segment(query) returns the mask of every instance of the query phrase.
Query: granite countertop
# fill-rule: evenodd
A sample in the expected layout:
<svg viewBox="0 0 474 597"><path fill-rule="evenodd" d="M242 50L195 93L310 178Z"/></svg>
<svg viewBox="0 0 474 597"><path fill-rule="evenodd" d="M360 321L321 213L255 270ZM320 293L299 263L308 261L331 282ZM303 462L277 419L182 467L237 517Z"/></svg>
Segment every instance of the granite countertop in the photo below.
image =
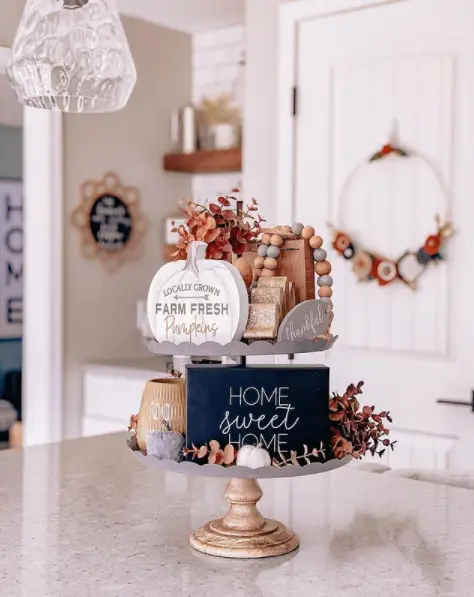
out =
<svg viewBox="0 0 474 597"><path fill-rule="evenodd" d="M469 597L474 585L474 492L358 471L349 466L331 473L296 479L265 480L261 484L265 494L259 510L290 525L300 535L301 549L288 556L268 560L238 561L215 558L192 551L187 536L205 521L225 513L226 505L222 493L226 481L160 473L142 466L125 447L125 435L119 434L0 454L0 597L212 597L222 595L229 597L442 597L446 596Z"/></svg>

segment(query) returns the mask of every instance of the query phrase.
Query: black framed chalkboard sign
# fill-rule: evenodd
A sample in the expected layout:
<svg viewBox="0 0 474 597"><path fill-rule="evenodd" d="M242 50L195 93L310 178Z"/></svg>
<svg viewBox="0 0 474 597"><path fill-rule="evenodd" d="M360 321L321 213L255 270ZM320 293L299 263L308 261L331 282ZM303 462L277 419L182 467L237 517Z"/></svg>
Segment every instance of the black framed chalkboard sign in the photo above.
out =
<svg viewBox="0 0 474 597"><path fill-rule="evenodd" d="M136 188L123 186L115 173L107 173L101 181L86 181L81 188L81 203L72 213L71 220L74 227L80 232L83 256L88 259L98 259L103 262L106 268L113 271L122 265L125 261L138 259L142 252L142 240L147 228L147 221L140 209L140 195Z"/></svg>

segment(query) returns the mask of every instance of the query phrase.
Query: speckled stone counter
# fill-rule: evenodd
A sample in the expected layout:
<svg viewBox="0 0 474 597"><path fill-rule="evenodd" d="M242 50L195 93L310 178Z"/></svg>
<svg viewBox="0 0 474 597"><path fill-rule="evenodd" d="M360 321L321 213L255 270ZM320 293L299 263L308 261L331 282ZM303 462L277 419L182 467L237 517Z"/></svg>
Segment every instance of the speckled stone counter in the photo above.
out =
<svg viewBox="0 0 474 597"><path fill-rule="evenodd" d="M288 556L269 560L237 561L214 558L192 551L187 537L198 525L225 512L224 481L160 473L141 466L127 450L124 435L116 435L0 454L0 597L211 597L223 595L227 597L437 597L474 595L474 492L351 470L351 466L322 476L261 482L265 495L259 506L263 514L289 524L301 537L301 549Z"/></svg>

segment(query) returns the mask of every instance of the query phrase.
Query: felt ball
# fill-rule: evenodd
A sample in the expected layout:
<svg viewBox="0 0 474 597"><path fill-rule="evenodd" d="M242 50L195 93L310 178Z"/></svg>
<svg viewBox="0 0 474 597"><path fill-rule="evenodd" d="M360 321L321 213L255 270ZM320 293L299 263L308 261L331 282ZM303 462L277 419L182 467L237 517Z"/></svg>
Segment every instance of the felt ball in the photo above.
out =
<svg viewBox="0 0 474 597"><path fill-rule="evenodd" d="M262 257L266 257L268 248L268 245L264 244L263 244L259 246L257 250L258 255Z"/></svg>
<svg viewBox="0 0 474 597"><path fill-rule="evenodd" d="M354 257L355 253L355 248L353 244L352 243L343 251L342 255L346 260L350 260Z"/></svg>
<svg viewBox="0 0 474 597"><path fill-rule="evenodd" d="M304 239L308 240L315 235L315 231L313 227L309 226L307 226L303 228L301 235Z"/></svg>
<svg viewBox="0 0 474 597"><path fill-rule="evenodd" d="M280 248L272 245L272 246L269 247L267 251L267 257L270 257L276 259L280 256L281 252Z"/></svg>
<svg viewBox="0 0 474 597"><path fill-rule="evenodd" d="M284 241L280 234L273 234L270 241L271 245L272 245L276 247L280 247L283 245Z"/></svg>
<svg viewBox="0 0 474 597"><path fill-rule="evenodd" d="M253 279L256 281L258 281L260 278L262 274L262 269L254 269L253 274Z"/></svg>
<svg viewBox="0 0 474 597"><path fill-rule="evenodd" d="M254 263L254 267L257 269L263 269L264 265L265 257L262 257L258 256L257 258L256 256Z"/></svg>
<svg viewBox="0 0 474 597"><path fill-rule="evenodd" d="M274 277L276 274L275 270L264 269L262 272L261 276L265 278Z"/></svg>
<svg viewBox="0 0 474 597"><path fill-rule="evenodd" d="M430 257L423 249L420 249L417 254L417 259L420 264L425 265L429 262L431 258Z"/></svg>
<svg viewBox="0 0 474 597"><path fill-rule="evenodd" d="M329 287L323 287L319 288L318 294L320 298L331 298L333 293L332 289Z"/></svg>
<svg viewBox="0 0 474 597"><path fill-rule="evenodd" d="M286 233L290 234L292 231L292 230L291 226L287 225L283 225L285 226L282 226L282 230Z"/></svg>
<svg viewBox="0 0 474 597"><path fill-rule="evenodd" d="M318 249L322 247L323 243L323 238L320 236L312 236L309 241L310 246L314 249Z"/></svg>
<svg viewBox="0 0 474 597"><path fill-rule="evenodd" d="M318 262L322 262L326 260L327 254L326 250L319 248L321 249L315 249L313 252L313 257L314 261Z"/></svg>
<svg viewBox="0 0 474 597"><path fill-rule="evenodd" d="M314 265L314 269L316 273L320 276L322 276L330 274L332 270L332 268L331 264L327 261L324 261L320 262L316 262Z"/></svg>
<svg viewBox="0 0 474 597"><path fill-rule="evenodd" d="M324 275L324 276L319 277L317 282L319 287L330 287L333 285L333 281L332 277L328 275Z"/></svg>
<svg viewBox="0 0 474 597"><path fill-rule="evenodd" d="M333 307L333 303L332 299L327 297L324 297L320 299L327 304L331 310Z"/></svg>
<svg viewBox="0 0 474 597"><path fill-rule="evenodd" d="M269 245L272 237L273 236L269 233L265 233L262 238L262 242L267 245Z"/></svg>
<svg viewBox="0 0 474 597"><path fill-rule="evenodd" d="M267 257L265 260L264 264L264 268L269 270L273 270L277 269L278 264L276 259L275 258Z"/></svg>
<svg viewBox="0 0 474 597"><path fill-rule="evenodd" d="M300 236L303 230L304 226L303 224L299 223L294 223L292 227L292 233L297 236Z"/></svg>

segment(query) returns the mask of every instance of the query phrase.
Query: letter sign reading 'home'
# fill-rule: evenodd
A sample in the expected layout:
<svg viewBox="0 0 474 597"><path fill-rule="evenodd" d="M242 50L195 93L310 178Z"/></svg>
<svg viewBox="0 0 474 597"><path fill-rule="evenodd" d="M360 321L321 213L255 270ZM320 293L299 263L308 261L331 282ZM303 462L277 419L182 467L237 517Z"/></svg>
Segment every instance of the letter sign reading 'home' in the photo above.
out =
<svg viewBox="0 0 474 597"><path fill-rule="evenodd" d="M21 181L0 180L0 241L1 245L0 256L0 266L1 270L0 283L0 339L22 338L23 308L23 190Z"/></svg>
<svg viewBox="0 0 474 597"><path fill-rule="evenodd" d="M215 439L223 446L231 443L238 450L244 445L262 446L273 456L279 453L287 454L292 450L301 451L303 445L319 448L321 442L327 444L330 434L329 407L329 370L326 366L230 367L198 365L187 367L187 446L201 446Z"/></svg>

